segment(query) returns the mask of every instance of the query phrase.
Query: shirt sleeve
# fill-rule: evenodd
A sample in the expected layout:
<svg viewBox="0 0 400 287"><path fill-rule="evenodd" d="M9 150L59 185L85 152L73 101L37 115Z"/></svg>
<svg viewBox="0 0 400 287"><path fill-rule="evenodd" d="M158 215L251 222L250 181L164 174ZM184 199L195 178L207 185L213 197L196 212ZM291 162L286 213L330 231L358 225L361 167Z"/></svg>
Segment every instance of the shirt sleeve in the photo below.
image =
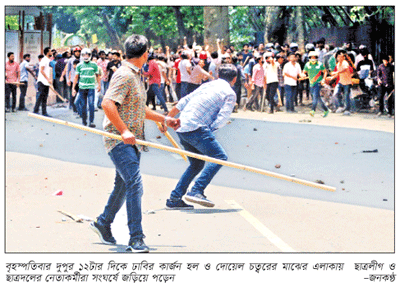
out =
<svg viewBox="0 0 400 287"><path fill-rule="evenodd" d="M234 108L236 101L236 95L234 92L229 94L225 100L225 102L221 108L219 112L215 121L211 124L210 128L212 132L213 132L225 126Z"/></svg>
<svg viewBox="0 0 400 287"><path fill-rule="evenodd" d="M130 91L130 86L128 82L133 80L132 79L119 73L115 73L108 89L104 97L105 99L109 99L121 105L122 105L125 98L129 93Z"/></svg>

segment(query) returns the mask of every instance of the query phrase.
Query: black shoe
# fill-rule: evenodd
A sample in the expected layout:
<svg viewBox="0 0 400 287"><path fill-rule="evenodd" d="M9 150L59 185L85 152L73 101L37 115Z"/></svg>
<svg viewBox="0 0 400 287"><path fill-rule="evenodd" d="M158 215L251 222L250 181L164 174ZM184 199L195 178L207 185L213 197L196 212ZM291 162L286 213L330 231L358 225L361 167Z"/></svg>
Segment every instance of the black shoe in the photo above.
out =
<svg viewBox="0 0 400 287"><path fill-rule="evenodd" d="M140 253L148 253L149 251L149 247L144 243L143 238L139 239L133 240L132 239L130 240L127 249L125 250L129 252Z"/></svg>
<svg viewBox="0 0 400 287"><path fill-rule="evenodd" d="M93 123L91 123L90 122L89 127L94 128L97 126Z"/></svg>
<svg viewBox="0 0 400 287"><path fill-rule="evenodd" d="M186 204L183 200L176 201L172 201L169 199L167 199L166 205L167 209L172 210L192 210L195 208L191 205Z"/></svg>
<svg viewBox="0 0 400 287"><path fill-rule="evenodd" d="M51 117L48 113L46 113L44 114L42 115L46 117Z"/></svg>
<svg viewBox="0 0 400 287"><path fill-rule="evenodd" d="M20 108L17 110L22 111L30 111L25 107L24 108Z"/></svg>
<svg viewBox="0 0 400 287"><path fill-rule="evenodd" d="M97 221L94 221L90 223L90 228L98 235L100 239L103 244L114 245L116 244L116 240L115 239L112 235L110 226L106 227L98 224Z"/></svg>
<svg viewBox="0 0 400 287"><path fill-rule="evenodd" d="M7 109L6 107L5 111L6 113L10 113L10 109Z"/></svg>
<svg viewBox="0 0 400 287"><path fill-rule="evenodd" d="M13 113L17 111L16 110L14 107L12 110Z"/></svg>

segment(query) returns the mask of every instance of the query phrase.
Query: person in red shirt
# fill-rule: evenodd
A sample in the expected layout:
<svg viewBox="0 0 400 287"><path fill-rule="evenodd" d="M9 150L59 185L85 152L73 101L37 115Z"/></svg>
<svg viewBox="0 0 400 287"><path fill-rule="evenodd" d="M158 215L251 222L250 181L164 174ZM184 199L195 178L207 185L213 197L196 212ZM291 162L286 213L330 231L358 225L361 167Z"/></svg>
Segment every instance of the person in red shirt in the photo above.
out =
<svg viewBox="0 0 400 287"><path fill-rule="evenodd" d="M17 83L21 82L20 81L20 69L19 64L15 62L15 57L13 52L10 52L7 54L8 60L6 63L5 72L6 70L5 89L5 108L6 106L5 112L10 112L10 95L12 95L12 112L16 112L16 107Z"/></svg>
<svg viewBox="0 0 400 287"><path fill-rule="evenodd" d="M179 68L179 64L181 60L182 60L180 56L182 51L180 50L178 53L179 57L175 60L174 69L176 72L176 92L175 90L178 100L182 99L181 98L181 76Z"/></svg>
<svg viewBox="0 0 400 287"><path fill-rule="evenodd" d="M161 74L157 63L155 59L155 55L154 54L150 54L148 58L149 59L148 66L149 64L148 71L143 71L143 75L149 78L149 86L148 97L146 105L150 104L150 100L157 96L166 115L168 113L168 109L166 105L165 100L162 94L161 89Z"/></svg>

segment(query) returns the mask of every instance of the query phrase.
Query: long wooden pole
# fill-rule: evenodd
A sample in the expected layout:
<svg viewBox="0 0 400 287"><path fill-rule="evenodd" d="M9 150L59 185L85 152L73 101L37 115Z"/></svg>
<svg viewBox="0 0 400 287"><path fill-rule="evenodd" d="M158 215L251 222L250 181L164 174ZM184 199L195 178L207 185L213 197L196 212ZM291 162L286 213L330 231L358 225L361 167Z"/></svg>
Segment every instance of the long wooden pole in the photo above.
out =
<svg viewBox="0 0 400 287"><path fill-rule="evenodd" d="M221 160L203 155L198 154L175 148L154 143L144 141L136 139L138 145L143 145L182 155L217 164L234 168L264 175L311 187L329 191L333 192L336 191L336 188L314 182L304 180L284 175L261 169ZM108 137L123 141L121 136L96 129L73 123L61 120L43 116L32 113L27 114L31 117L39 119L58 124L72 127L97 134Z"/></svg>
<svg viewBox="0 0 400 287"><path fill-rule="evenodd" d="M174 147L178 149L181 149L177 142L174 139L168 132L167 130L164 134ZM186 162L188 160L186 156L181 154L181 155ZM158 127L161 127L161 123L157 122L156 123Z"/></svg>

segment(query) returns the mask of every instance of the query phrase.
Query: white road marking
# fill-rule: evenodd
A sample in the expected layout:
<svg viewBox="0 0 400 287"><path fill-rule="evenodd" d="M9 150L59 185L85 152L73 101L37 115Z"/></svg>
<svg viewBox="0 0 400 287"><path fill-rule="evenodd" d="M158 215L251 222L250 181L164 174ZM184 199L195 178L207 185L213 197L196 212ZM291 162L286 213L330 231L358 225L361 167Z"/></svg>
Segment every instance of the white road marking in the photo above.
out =
<svg viewBox="0 0 400 287"><path fill-rule="evenodd" d="M236 209L240 209L240 210L239 214L244 218L273 244L279 249L284 252L295 252L295 250L288 245L270 230L264 225L256 218L237 203L233 200L226 200L226 201L231 207Z"/></svg>

